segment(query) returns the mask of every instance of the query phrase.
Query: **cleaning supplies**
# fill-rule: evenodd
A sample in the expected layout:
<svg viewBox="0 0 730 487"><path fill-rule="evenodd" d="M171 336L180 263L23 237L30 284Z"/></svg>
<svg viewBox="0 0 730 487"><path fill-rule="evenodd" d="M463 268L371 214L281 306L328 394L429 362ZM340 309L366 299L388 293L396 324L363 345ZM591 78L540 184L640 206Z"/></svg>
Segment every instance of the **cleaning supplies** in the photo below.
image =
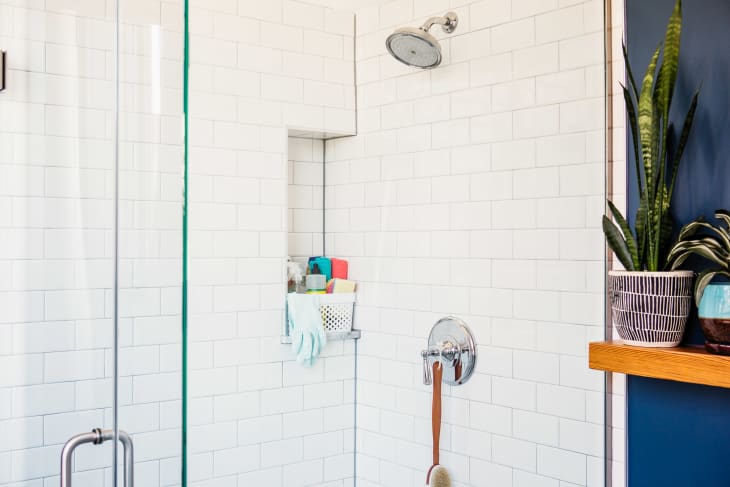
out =
<svg viewBox="0 0 730 487"><path fill-rule="evenodd" d="M329 281L332 277L332 268L331 259L324 257L311 257L309 260L309 268L311 274L323 274L325 277L325 282Z"/></svg>
<svg viewBox="0 0 730 487"><path fill-rule="evenodd" d="M333 278L327 285L327 294L340 293L354 293L356 289L356 283L345 279Z"/></svg>
<svg viewBox="0 0 730 487"><path fill-rule="evenodd" d="M327 283L326 276L321 273L319 266L316 262L311 268L311 274L306 275L306 294L322 294L326 293L326 289Z"/></svg>
<svg viewBox="0 0 730 487"><path fill-rule="evenodd" d="M287 266L287 270L288 292L297 292L302 282L304 276L302 266L297 262L292 261L290 256L288 257Z"/></svg>
<svg viewBox="0 0 730 487"><path fill-rule="evenodd" d="M448 472L445 467L439 465L440 449L441 411L441 391L443 372L443 364L437 359L433 364L433 388L432 411L433 463L428 472L426 482L426 487L451 487L451 480Z"/></svg>
<svg viewBox="0 0 730 487"><path fill-rule="evenodd" d="M325 294L327 285L326 281L326 277L322 274L308 274L306 277L306 294Z"/></svg>
<svg viewBox="0 0 730 487"><path fill-rule="evenodd" d="M346 260L334 258L331 259L332 278L343 279L348 279L348 263Z"/></svg>
<svg viewBox="0 0 730 487"><path fill-rule="evenodd" d="M288 319L290 334L292 338L292 350L295 355L297 362L307 367L311 367L326 343L327 339L320 310L320 296L292 293L287 294Z"/></svg>

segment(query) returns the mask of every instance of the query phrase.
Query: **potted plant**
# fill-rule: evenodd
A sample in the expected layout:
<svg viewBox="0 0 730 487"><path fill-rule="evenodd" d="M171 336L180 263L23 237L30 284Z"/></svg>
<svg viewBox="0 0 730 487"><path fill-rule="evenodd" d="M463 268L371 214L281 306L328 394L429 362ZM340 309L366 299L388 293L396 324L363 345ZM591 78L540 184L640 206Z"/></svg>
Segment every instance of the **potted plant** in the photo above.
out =
<svg viewBox="0 0 730 487"><path fill-rule="evenodd" d="M730 213L726 210L716 210L715 216L722 223L718 225L713 225L705 221L702 217L684 226L680 232L678 240L669 255L673 270L680 267L690 255L697 255L711 262L714 266L701 272L695 282L694 296L702 329L706 339L705 346L708 351L724 355L730 355L730 283L711 283L718 276L730 277Z"/></svg>
<svg viewBox="0 0 730 487"><path fill-rule="evenodd" d="M639 202L633 229L612 202L608 200L608 207L617 225L604 215L602 224L608 244L626 270L609 272L609 285L614 325L619 335L627 344L657 347L677 345L681 341L691 305L691 284L694 274L690 271L665 271L673 226L670 209L680 161L691 130L699 93L694 94L675 147L670 151L669 139L673 129L669 117L678 69L682 18L680 0L678 0L670 17L663 43L656 48L640 85L636 84L628 59L626 46L623 51L628 81L627 86L622 86L633 147Z"/></svg>

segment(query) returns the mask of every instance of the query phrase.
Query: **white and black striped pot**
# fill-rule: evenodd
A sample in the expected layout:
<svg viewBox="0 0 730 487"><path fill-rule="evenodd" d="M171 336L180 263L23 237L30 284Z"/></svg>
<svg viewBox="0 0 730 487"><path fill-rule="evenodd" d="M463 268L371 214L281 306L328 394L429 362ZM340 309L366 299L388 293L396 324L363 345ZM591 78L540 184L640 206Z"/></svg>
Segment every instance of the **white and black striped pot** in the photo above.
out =
<svg viewBox="0 0 730 487"><path fill-rule="evenodd" d="M692 302L692 286L694 275L693 271L649 272L609 271L609 295L611 303L613 324L622 340L629 345L652 347L670 347L678 345L683 337Z"/></svg>

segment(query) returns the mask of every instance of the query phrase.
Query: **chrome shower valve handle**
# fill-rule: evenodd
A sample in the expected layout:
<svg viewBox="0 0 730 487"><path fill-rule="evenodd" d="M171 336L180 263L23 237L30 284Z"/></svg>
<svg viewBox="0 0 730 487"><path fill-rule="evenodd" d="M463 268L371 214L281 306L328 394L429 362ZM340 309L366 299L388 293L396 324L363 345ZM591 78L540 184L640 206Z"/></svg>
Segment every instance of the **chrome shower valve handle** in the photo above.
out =
<svg viewBox="0 0 730 487"><path fill-rule="evenodd" d="M433 327L429 336L428 348L421 351L423 363L423 380L425 385L431 385L433 381L431 369L434 362L438 360L443 366L443 382L450 385L459 385L465 383L471 376L475 367L477 352L476 342L470 330L465 323L457 318L447 317L438 321Z"/></svg>
<svg viewBox="0 0 730 487"><path fill-rule="evenodd" d="M423 376L425 385L432 385L432 374L431 370L433 361L440 361L445 368L454 368L458 366L461 360L462 351L467 353L468 349L463 350L452 342L448 341L436 347L432 347L426 350L422 350L421 354L423 361Z"/></svg>
<svg viewBox="0 0 730 487"><path fill-rule="evenodd" d="M440 356L440 351L436 349L429 349L427 350L422 350L421 353L423 361L423 379L424 385L431 385L433 381L432 380L431 362L430 358L435 358Z"/></svg>

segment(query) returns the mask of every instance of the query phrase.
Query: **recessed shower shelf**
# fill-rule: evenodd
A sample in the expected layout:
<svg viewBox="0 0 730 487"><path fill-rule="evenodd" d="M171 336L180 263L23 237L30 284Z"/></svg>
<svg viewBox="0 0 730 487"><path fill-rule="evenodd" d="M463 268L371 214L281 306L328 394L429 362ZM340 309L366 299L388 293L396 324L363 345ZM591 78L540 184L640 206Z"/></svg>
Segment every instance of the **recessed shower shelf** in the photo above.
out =
<svg viewBox="0 0 730 487"><path fill-rule="evenodd" d="M353 340L359 339L361 336L360 330L354 330L347 332L327 332L327 340L330 341ZM281 344L288 344L292 343L292 336L281 336Z"/></svg>
<svg viewBox="0 0 730 487"><path fill-rule="evenodd" d="M702 346L683 346L668 348L650 348L625 345L621 341L591 342L589 348L589 367L593 369L651 378L661 379L719 387L730 388L730 356L725 356L710 354Z"/></svg>

